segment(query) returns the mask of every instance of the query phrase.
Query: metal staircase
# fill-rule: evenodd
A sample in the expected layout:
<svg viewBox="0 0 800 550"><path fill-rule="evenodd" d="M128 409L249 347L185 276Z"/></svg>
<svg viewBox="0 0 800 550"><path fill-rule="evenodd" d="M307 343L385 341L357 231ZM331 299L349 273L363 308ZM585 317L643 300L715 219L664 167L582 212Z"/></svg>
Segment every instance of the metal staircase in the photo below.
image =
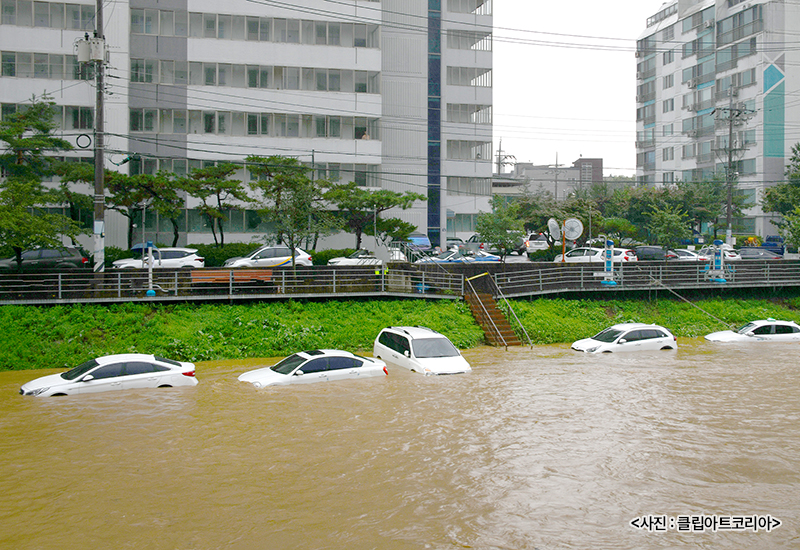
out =
<svg viewBox="0 0 800 550"><path fill-rule="evenodd" d="M498 306L494 296L487 292L478 292L472 284L472 279L485 276L489 278L494 286L494 279L486 273L481 275L467 279L466 293L464 297L476 321L483 330L488 344L495 346L504 346L507 350L508 346L521 346L523 343L505 315ZM511 307L506 301L511 312L530 343L530 338Z"/></svg>

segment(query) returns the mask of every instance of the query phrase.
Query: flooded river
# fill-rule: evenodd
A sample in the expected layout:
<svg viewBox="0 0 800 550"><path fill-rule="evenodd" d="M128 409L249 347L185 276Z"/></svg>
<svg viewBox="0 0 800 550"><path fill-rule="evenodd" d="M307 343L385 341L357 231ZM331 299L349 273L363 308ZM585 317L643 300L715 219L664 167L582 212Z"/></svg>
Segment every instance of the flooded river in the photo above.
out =
<svg viewBox="0 0 800 550"><path fill-rule="evenodd" d="M427 377L394 368L388 377L258 390L236 380L237 374L268 363L264 360L198 364L198 387L141 392L135 391L56 398L24 398L16 393L23 382L53 371L0 372L0 549L454 549L637 549L641 548L800 549L800 344L721 346L698 340L681 340L679 351L641 355L581 355L563 346L511 349L480 348L464 352L475 371L461 376Z"/></svg>

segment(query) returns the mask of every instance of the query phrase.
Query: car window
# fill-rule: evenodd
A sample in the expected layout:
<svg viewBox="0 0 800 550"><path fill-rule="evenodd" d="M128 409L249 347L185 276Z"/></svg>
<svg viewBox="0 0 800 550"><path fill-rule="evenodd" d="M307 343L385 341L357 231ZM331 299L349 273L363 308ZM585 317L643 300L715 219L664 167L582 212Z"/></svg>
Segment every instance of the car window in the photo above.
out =
<svg viewBox="0 0 800 550"><path fill-rule="evenodd" d="M611 328L607 328L596 335L592 337L592 339L598 341L606 343L610 343L615 341L621 333L621 330Z"/></svg>
<svg viewBox="0 0 800 550"><path fill-rule="evenodd" d="M639 341L639 340L643 339L642 336L641 331L637 330L633 330L624 335L623 338L628 342Z"/></svg>
<svg viewBox="0 0 800 550"><path fill-rule="evenodd" d="M274 249L274 257L287 257L292 255L289 248L287 247L279 247Z"/></svg>
<svg viewBox="0 0 800 550"><path fill-rule="evenodd" d="M566 253L567 258L568 257L576 257L583 256L585 252L581 249L577 249Z"/></svg>
<svg viewBox="0 0 800 550"><path fill-rule="evenodd" d="M663 336L662 334L659 334L659 332L653 329L649 329L640 331L641 333L641 338L642 340L649 339L654 339Z"/></svg>
<svg viewBox="0 0 800 550"><path fill-rule="evenodd" d="M61 377L67 380L73 380L81 376L98 365L97 361L94 358L66 372L61 374Z"/></svg>
<svg viewBox="0 0 800 550"><path fill-rule="evenodd" d="M116 377L121 376L123 372L124 363L118 363L114 364L101 367L90 373L96 379L104 379Z"/></svg>
<svg viewBox="0 0 800 550"><path fill-rule="evenodd" d="M305 374L321 372L328 370L328 357L319 358L313 359L302 365L301 369Z"/></svg>
<svg viewBox="0 0 800 550"><path fill-rule="evenodd" d="M62 255L60 251L59 250L51 249L45 249L41 250L41 258L60 258Z"/></svg>
<svg viewBox="0 0 800 550"><path fill-rule="evenodd" d="M328 362L328 370L339 370L343 369L356 368L361 366L362 362L353 358L347 357L329 357Z"/></svg>
<svg viewBox="0 0 800 550"><path fill-rule="evenodd" d="M776 324L775 327L775 333L778 334L790 334L796 332L796 328L790 325Z"/></svg>
<svg viewBox="0 0 800 550"><path fill-rule="evenodd" d="M281 374L290 374L296 367L300 365L306 361L306 359L296 354L287 357L270 368L272 370Z"/></svg>
<svg viewBox="0 0 800 550"><path fill-rule="evenodd" d="M168 370L163 367L158 368L154 365L150 363L142 362L129 362L125 364L125 375L132 375L148 373L152 373L158 370Z"/></svg>
<svg viewBox="0 0 800 550"><path fill-rule="evenodd" d="M764 325L753 330L753 333L757 335L762 335L771 334L772 332L772 328L774 328L770 325Z"/></svg>
<svg viewBox="0 0 800 550"><path fill-rule="evenodd" d="M414 355L418 358L429 358L448 357L459 356L458 351L452 343L446 338L441 337L437 338L433 338L413 339L413 345Z"/></svg>
<svg viewBox="0 0 800 550"><path fill-rule="evenodd" d="M253 259L264 259L269 258L274 256L274 250L272 249L265 249L253 256Z"/></svg>
<svg viewBox="0 0 800 550"><path fill-rule="evenodd" d="M22 253L22 260L33 260L38 258L40 254L40 250L33 250L29 251L26 251Z"/></svg>

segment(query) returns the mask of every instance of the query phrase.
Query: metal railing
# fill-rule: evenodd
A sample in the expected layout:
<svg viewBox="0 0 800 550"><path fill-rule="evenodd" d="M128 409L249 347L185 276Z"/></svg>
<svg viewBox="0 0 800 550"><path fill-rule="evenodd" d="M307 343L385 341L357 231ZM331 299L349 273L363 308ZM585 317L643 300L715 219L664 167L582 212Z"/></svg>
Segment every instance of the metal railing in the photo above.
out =
<svg viewBox="0 0 800 550"><path fill-rule="evenodd" d="M381 266L325 267L311 267L264 269L216 269L154 270L151 289L147 270L135 269L116 270L98 274L90 272L72 273L8 274L0 275L0 304L26 304L155 301L192 301L338 297L381 296L408 296L429 298L458 299L463 295L463 278L462 274L412 269L385 269ZM152 288L154 296L147 296Z"/></svg>
<svg viewBox="0 0 800 550"><path fill-rule="evenodd" d="M513 308L501 289L496 282L495 277L490 275L491 280L493 285L497 292L499 297L503 300L509 310L525 336L528 343L531 348L533 348L533 343L523 324L521 322Z"/></svg>
<svg viewBox="0 0 800 550"><path fill-rule="evenodd" d="M482 316L490 323L493 330L497 335L507 350L508 344L486 308L478 293L472 284L471 279L488 275L487 273L473 277L467 278L466 281L469 287L470 291L474 298L480 306L483 314Z"/></svg>

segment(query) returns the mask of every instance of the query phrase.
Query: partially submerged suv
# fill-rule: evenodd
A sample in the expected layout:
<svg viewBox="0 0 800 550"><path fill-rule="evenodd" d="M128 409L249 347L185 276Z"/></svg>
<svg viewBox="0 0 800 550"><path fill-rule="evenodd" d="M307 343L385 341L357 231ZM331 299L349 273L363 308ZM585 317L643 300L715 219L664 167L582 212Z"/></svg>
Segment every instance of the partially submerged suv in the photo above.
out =
<svg viewBox="0 0 800 550"><path fill-rule="evenodd" d="M447 337L429 328L418 326L399 326L385 328L379 334L374 343L373 356L381 359L387 363L402 367L412 371L428 375L455 374L471 371L471 367Z"/></svg>

